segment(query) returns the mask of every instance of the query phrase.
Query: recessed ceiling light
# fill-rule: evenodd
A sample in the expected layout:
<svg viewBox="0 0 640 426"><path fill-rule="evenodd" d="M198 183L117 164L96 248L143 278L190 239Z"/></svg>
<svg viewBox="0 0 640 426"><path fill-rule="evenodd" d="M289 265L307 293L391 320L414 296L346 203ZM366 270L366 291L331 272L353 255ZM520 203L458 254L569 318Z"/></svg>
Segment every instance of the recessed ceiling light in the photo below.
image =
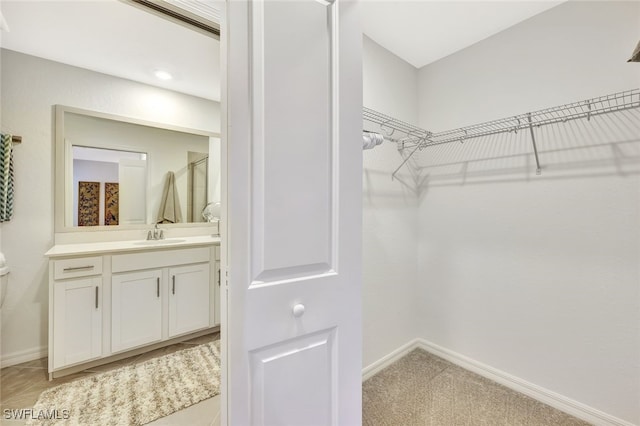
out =
<svg viewBox="0 0 640 426"><path fill-rule="evenodd" d="M161 70L156 70L154 73L157 78L161 80L169 80L173 78L171 74L169 72Z"/></svg>

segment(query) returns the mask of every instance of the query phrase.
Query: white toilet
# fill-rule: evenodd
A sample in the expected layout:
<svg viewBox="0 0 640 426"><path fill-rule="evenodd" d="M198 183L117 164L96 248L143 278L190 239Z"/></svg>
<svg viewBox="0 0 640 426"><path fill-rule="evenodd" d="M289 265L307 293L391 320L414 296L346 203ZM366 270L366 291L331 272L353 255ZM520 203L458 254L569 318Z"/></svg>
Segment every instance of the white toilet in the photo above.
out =
<svg viewBox="0 0 640 426"><path fill-rule="evenodd" d="M0 253L0 308L2 308L6 294L9 275L9 269L6 265L6 260L4 254Z"/></svg>

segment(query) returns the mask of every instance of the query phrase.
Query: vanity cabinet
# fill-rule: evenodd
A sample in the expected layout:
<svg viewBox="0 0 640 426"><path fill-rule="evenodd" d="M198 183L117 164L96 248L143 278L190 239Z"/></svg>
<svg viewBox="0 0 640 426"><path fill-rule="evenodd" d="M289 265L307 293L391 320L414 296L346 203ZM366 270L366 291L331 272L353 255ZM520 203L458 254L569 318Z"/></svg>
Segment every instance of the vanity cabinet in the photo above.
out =
<svg viewBox="0 0 640 426"><path fill-rule="evenodd" d="M163 299L168 300L168 312L165 316L168 323L168 337L171 338L210 327L210 311L211 301L210 294L209 263L197 263L199 264L117 274L112 277L111 295L112 301L112 328L111 348L114 353L157 342L162 340L163 311L162 306Z"/></svg>
<svg viewBox="0 0 640 426"><path fill-rule="evenodd" d="M179 250L167 250L115 255L112 259L112 270L114 274L112 280L112 351L117 351L145 344L144 339L150 339L147 343L163 339L176 337L188 333L207 328L213 325L211 313L213 290L213 284L210 279L210 271L214 256L213 248L188 248ZM138 321L142 324L134 329L131 341L116 339L117 329ZM151 324L163 325L165 331L153 329ZM123 293L117 293L125 287L132 287ZM141 338L140 342L136 342L136 338ZM124 346L117 345L124 342Z"/></svg>
<svg viewBox="0 0 640 426"><path fill-rule="evenodd" d="M162 270L152 270L119 274L112 277L111 294L111 349L113 353L119 352L159 341L162 339L162 315L161 290Z"/></svg>
<svg viewBox="0 0 640 426"><path fill-rule="evenodd" d="M208 327L210 322L210 292L209 277L210 263L201 263L194 265L169 268L170 288L169 294L168 331L169 337L173 337L204 328Z"/></svg>
<svg viewBox="0 0 640 426"><path fill-rule="evenodd" d="M55 282L53 293L54 325L53 332L57 343L54 347L53 360L53 367L58 368L63 366L87 361L98 358L102 355L102 277L93 277L79 278L62 280Z"/></svg>
<svg viewBox="0 0 640 426"><path fill-rule="evenodd" d="M116 249L89 256L82 254L82 243L71 248L56 246L46 254L50 255L49 355L49 377L58 377L95 365L136 354L194 336L206 333L218 324L218 263L216 257L217 247L212 237L191 237L198 244L188 245L189 239L182 240L182 247L142 247L134 242L127 244L103 243L106 248L110 244ZM87 249L95 249L95 245L87 245Z"/></svg>

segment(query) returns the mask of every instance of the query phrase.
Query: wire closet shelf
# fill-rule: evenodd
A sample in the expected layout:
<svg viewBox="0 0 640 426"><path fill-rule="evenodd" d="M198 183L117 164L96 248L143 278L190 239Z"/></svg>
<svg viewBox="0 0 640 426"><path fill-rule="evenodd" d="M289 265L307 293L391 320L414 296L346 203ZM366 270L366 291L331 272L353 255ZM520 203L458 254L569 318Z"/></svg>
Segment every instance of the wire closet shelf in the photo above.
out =
<svg viewBox="0 0 640 426"><path fill-rule="evenodd" d="M400 148L409 148L431 136L431 132L379 112L365 107L363 110L363 116L364 120L378 125L380 130L384 135L386 140L392 141L400 144Z"/></svg>
<svg viewBox="0 0 640 426"><path fill-rule="evenodd" d="M392 178L402 168L416 151L431 146L454 142L463 142L467 140L505 133L529 129L536 161L536 172L540 175L541 169L537 149L534 128L581 119L591 120L591 118L599 115L623 111L640 107L640 89L634 89L544 109L445 131L434 133L419 128L365 108L363 115L366 120L379 124L382 130L390 137L395 129L405 134L404 138L390 139L395 142L402 142L399 149L414 147L401 164L393 173Z"/></svg>
<svg viewBox="0 0 640 426"><path fill-rule="evenodd" d="M389 140L398 144L398 149L404 158L401 164L396 168L392 174L392 179L394 179L399 170L404 166L418 149L421 149L423 143L427 141L432 134L431 132L384 114L365 107L363 110L363 118L364 120L378 125L380 130L384 135L385 140ZM404 154L405 149L413 148L408 154Z"/></svg>
<svg viewBox="0 0 640 426"><path fill-rule="evenodd" d="M640 89L631 90L549 108L491 121L433 134L427 146L493 135L498 133L513 132L534 127L567 122L573 120L586 118L588 120L598 115L640 107Z"/></svg>

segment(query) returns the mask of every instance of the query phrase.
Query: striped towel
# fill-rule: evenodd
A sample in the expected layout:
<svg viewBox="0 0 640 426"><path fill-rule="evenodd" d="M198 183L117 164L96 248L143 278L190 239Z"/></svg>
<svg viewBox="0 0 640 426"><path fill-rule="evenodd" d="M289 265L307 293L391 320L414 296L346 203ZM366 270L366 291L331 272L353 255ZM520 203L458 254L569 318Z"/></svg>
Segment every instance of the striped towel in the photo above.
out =
<svg viewBox="0 0 640 426"><path fill-rule="evenodd" d="M10 220L13 214L14 196L14 180L13 157L13 148L12 135L8 134L1 134L0 151L0 222L5 222Z"/></svg>

